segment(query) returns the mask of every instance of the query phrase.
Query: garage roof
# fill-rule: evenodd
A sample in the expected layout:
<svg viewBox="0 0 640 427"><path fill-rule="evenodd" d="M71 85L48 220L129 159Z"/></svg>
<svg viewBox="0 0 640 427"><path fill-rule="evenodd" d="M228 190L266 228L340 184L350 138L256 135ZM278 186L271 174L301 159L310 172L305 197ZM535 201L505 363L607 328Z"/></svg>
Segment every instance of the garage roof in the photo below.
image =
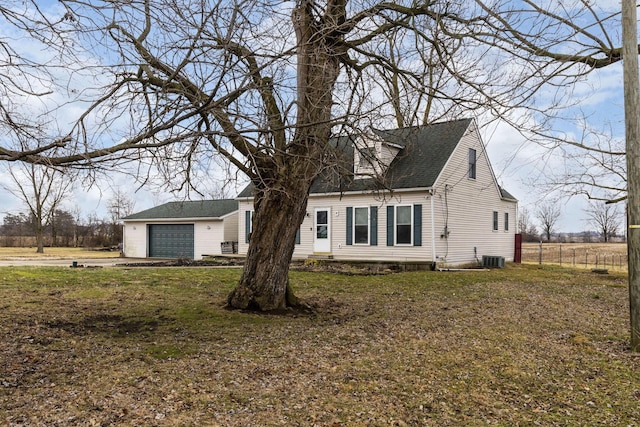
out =
<svg viewBox="0 0 640 427"><path fill-rule="evenodd" d="M180 201L167 203L121 218L126 220L170 219L198 218L215 219L219 219L233 212L238 210L238 201L234 199L222 199L220 200Z"/></svg>

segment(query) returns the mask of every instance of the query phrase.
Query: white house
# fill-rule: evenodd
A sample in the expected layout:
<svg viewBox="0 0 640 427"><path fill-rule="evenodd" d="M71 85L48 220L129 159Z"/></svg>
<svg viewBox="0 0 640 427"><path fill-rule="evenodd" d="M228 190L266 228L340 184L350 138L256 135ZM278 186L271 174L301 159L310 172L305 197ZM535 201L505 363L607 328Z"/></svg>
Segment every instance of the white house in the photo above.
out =
<svg viewBox="0 0 640 427"><path fill-rule="evenodd" d="M238 240L238 203L236 199L219 200L171 202L122 218L124 224L123 241L123 253L125 257L146 258L178 258L201 259L203 255L217 255L223 252L222 247L235 248L235 244Z"/></svg>
<svg viewBox="0 0 640 427"><path fill-rule="evenodd" d="M373 130L370 135L336 138L333 143L344 160L341 171L336 168L316 180L311 190L306 216L300 228L293 258L324 257L339 260L356 260L429 263L440 266L453 266L480 263L483 256L502 257L507 261L513 261L516 228L517 200L498 185L474 120L463 119L424 126L390 130ZM247 253L253 206L252 188L250 184L238 195L239 231L239 254Z"/></svg>

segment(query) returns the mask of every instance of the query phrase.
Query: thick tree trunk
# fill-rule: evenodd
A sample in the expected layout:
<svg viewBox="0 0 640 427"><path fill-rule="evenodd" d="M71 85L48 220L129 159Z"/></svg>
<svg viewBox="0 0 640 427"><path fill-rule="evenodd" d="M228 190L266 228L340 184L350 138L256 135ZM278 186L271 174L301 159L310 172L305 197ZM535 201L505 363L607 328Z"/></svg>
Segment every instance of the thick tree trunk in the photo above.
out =
<svg viewBox="0 0 640 427"><path fill-rule="evenodd" d="M288 276L289 266L295 246L296 234L305 215L310 186L325 165L325 155L331 133L331 111L333 100L333 88L339 74L339 60L342 44L339 26L344 20L346 12L346 0L333 0L328 2L323 17L315 16L319 9L313 0L298 0L292 16L297 38L297 116L295 134L291 143L285 144L274 154L256 161L257 177L254 181L255 188L253 228L243 272L239 285L229 294L228 303L229 307L266 311L283 309L296 303L289 286Z"/></svg>
<svg viewBox="0 0 640 427"><path fill-rule="evenodd" d="M36 229L35 235L36 239L37 253L44 253L44 231L41 226Z"/></svg>
<svg viewBox="0 0 640 427"><path fill-rule="evenodd" d="M259 190L256 195L255 208L248 252L240 282L228 297L228 305L233 308L267 311L280 310L298 303L289 287L288 273L290 263L295 246L296 235L300 224L304 218L306 211L309 184L302 184L295 180L288 180L286 188L272 188Z"/></svg>

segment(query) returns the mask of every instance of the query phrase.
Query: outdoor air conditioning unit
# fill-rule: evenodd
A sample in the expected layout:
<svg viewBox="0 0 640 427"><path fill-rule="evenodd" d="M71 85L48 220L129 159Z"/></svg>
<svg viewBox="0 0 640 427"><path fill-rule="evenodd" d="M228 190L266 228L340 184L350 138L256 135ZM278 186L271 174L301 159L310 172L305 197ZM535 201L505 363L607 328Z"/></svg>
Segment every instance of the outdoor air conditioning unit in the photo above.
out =
<svg viewBox="0 0 640 427"><path fill-rule="evenodd" d="M505 261L504 257L500 256L493 256L483 255L482 258L482 263L483 267L494 268L504 268Z"/></svg>

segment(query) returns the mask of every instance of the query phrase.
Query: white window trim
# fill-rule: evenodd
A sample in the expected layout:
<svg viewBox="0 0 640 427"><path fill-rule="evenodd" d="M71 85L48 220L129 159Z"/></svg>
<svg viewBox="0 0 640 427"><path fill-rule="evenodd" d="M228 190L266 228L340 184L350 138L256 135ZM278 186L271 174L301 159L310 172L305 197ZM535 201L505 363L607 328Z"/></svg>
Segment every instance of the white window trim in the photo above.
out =
<svg viewBox="0 0 640 427"><path fill-rule="evenodd" d="M406 205L398 205L394 206L394 245L397 246L404 247L413 246L414 235L414 205L410 204ZM398 228L397 230L398 222L398 208L403 207L410 207L410 243L398 243Z"/></svg>
<svg viewBox="0 0 640 427"><path fill-rule="evenodd" d="M371 224L371 214L369 206L353 206L352 230L352 244L355 246L370 246L371 232L370 226ZM367 243L356 243L356 209L367 209L367 220L366 224L367 228Z"/></svg>
<svg viewBox="0 0 640 427"><path fill-rule="evenodd" d="M467 175L467 179L474 181L477 180L477 176L478 154L476 149L469 146L469 149L474 151L473 175L473 178L471 175L471 163L468 158L467 160L468 166ZM468 156L469 156L470 152L469 150L468 152Z"/></svg>
<svg viewBox="0 0 640 427"><path fill-rule="evenodd" d="M497 211L493 211L492 214L492 231L494 232L498 232L500 228L499 225L499 212Z"/></svg>
<svg viewBox="0 0 640 427"><path fill-rule="evenodd" d="M504 232L509 232L509 212L504 212L503 219L504 217L504 227L503 225Z"/></svg>

